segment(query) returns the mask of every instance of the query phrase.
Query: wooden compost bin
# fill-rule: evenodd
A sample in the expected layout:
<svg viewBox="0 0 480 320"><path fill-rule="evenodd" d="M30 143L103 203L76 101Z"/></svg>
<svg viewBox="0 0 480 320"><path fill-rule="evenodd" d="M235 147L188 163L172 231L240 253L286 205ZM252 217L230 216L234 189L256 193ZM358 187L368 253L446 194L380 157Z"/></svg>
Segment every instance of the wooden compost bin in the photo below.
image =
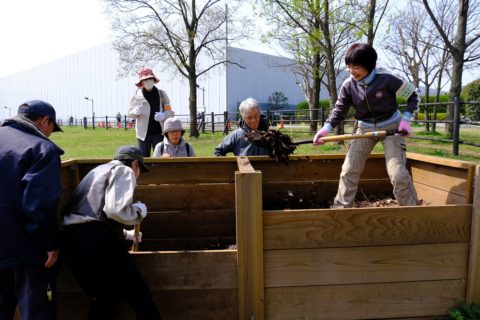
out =
<svg viewBox="0 0 480 320"><path fill-rule="evenodd" d="M341 209L311 209L302 207L314 200L318 203L331 201L335 195L344 155L292 156L288 165L277 163L266 157L147 159L152 171L140 177L135 198L148 204L149 214L142 224L143 240L138 253L133 256L151 288L157 304L165 319L390 319L399 318L418 319L447 314L449 308L463 301L480 303L480 282L477 263L480 204L479 167L471 163L413 154L408 154L408 163L419 197L430 204L426 206ZM68 266L63 266L59 284L59 305L60 319L85 319L89 299L82 293L69 273ZM358 190L366 195L392 192L382 154L374 154L368 159ZM64 161L63 174L65 198L71 193L81 177L95 166L108 159ZM132 313L125 305L119 305L117 319L132 319ZM227 249L228 245L237 243L237 249Z"/></svg>

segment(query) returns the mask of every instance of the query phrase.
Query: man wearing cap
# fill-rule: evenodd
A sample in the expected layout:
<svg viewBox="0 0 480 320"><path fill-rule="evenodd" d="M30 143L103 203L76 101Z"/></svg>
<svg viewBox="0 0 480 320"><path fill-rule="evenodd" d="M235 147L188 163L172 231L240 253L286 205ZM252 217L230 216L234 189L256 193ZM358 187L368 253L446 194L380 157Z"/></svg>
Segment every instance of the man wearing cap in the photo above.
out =
<svg viewBox="0 0 480 320"><path fill-rule="evenodd" d="M169 98L165 91L158 88L154 85L160 81L150 68L142 68L138 73L138 79L135 84L138 88L135 93L130 102L128 113L128 117L136 120L136 130L137 144L145 157L149 157L152 149L163 140L162 129L163 124L166 119L173 116L174 112L172 111Z"/></svg>
<svg viewBox="0 0 480 320"><path fill-rule="evenodd" d="M137 238L132 230L125 230L122 226L139 224L147 215L147 209L145 204L138 202L134 203L133 198L137 180L141 172L149 171L143 161L144 157L140 149L132 146L122 146L117 151L112 161L98 166L89 172L82 180L75 190L69 202L64 210L64 246L62 251L72 270L73 275L80 285L92 298L89 314L89 319L111 319L114 307L118 300L123 300L129 304L136 314L138 319L162 319L152 299L150 290L136 267L127 250L124 243L125 238L136 243L141 241L141 234Z"/></svg>
<svg viewBox="0 0 480 320"><path fill-rule="evenodd" d="M64 152L49 139L52 132L62 131L56 123L56 112L49 103L39 100L33 100L20 105L17 116L4 121L0 127L0 169L2 178L0 185L0 319L12 319L18 303L22 319L56 319L56 268L52 268L57 261L59 249L59 232L57 214L58 203L61 195L61 162L60 157Z"/></svg>

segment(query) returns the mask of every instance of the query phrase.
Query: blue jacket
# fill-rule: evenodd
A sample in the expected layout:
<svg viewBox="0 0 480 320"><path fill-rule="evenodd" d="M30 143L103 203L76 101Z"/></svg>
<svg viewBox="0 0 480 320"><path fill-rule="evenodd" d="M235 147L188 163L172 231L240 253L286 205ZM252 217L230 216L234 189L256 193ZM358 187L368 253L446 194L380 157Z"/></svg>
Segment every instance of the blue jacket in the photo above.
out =
<svg viewBox="0 0 480 320"><path fill-rule="evenodd" d="M19 265L43 265L47 258L47 251L51 251L59 248L59 234L57 214L58 203L61 195L61 163L60 156L64 152L39 131L30 120L22 117L18 117L11 119L7 119L0 127L0 171L1 175L0 186L0 268L6 268Z"/></svg>
<svg viewBox="0 0 480 320"><path fill-rule="evenodd" d="M251 130L242 119L239 122L239 128L230 133L214 150L214 154L217 156L224 156L228 153L232 151L235 156L246 156L269 155L269 150L255 144L250 141L246 139L246 133L250 132ZM260 119L260 123L258 129L260 131L267 131L269 128L269 124L267 119L262 115Z"/></svg>

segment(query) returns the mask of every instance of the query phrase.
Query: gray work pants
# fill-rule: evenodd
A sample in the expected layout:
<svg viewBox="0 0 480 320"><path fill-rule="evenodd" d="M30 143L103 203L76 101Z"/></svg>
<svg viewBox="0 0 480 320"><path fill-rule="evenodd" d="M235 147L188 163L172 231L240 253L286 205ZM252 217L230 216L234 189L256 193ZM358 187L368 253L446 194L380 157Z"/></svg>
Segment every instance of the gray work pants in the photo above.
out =
<svg viewBox="0 0 480 320"><path fill-rule="evenodd" d="M357 139L351 140L350 147L342 167L342 171L340 177L338 191L332 207L337 208L348 208L353 206L361 173L363 172L365 163L374 146L378 141L382 142L384 150L387 170L390 180L393 186L393 193L400 206L406 206L417 205L417 195L410 175L406 167L406 150L405 141L403 137L399 135L394 135L381 138L373 138ZM388 130L398 128L398 123L394 123L384 128L375 128L375 130ZM361 134L372 130L358 128L356 133Z"/></svg>

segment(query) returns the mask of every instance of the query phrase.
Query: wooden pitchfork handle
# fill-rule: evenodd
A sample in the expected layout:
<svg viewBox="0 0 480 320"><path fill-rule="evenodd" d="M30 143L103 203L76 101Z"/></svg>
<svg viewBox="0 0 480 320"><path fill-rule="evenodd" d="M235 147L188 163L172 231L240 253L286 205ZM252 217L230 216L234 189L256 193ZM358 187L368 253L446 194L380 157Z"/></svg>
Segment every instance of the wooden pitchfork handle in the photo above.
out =
<svg viewBox="0 0 480 320"><path fill-rule="evenodd" d="M397 134L401 135L405 135L409 134L404 130L400 130L394 129L393 130L379 131L375 131L369 132L362 134L349 134L341 135L327 136L320 138L320 140L326 142L339 141L356 139L367 138L372 138L383 137ZM308 140L304 140L294 141L293 144L296 145L313 143L311 138Z"/></svg>
<svg viewBox="0 0 480 320"><path fill-rule="evenodd" d="M140 233L140 223L134 225L134 235L137 240ZM131 248L131 251L134 252L138 251L139 247L139 243L138 242L134 242Z"/></svg>

